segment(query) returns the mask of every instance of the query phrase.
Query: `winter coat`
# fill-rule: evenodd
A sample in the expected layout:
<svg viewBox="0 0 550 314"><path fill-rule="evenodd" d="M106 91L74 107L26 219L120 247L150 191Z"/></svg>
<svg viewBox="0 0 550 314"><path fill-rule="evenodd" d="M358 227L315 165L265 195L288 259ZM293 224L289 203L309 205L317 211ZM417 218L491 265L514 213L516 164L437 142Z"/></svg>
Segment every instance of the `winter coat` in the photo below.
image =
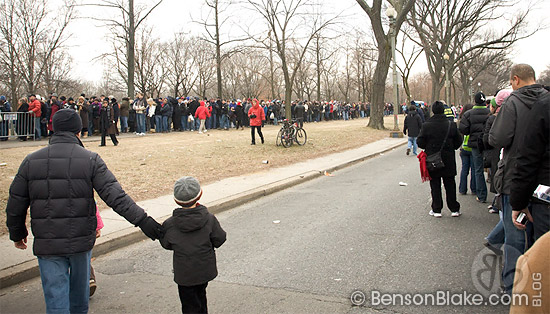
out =
<svg viewBox="0 0 550 314"><path fill-rule="evenodd" d="M94 199L94 189L105 203L134 225L138 225L147 215L122 189L118 182L99 155L84 148L80 140L70 132L56 132L50 140L48 146L26 156L21 165L11 185L6 210L10 240L19 241L27 237L28 233L25 222L29 205L31 219L30 223L34 237L33 253L38 256L62 256L84 252L91 250L96 240L96 205Z"/></svg>
<svg viewBox="0 0 550 314"><path fill-rule="evenodd" d="M53 131L53 125L52 121L53 117L57 111L61 109L60 104L59 102L55 101L56 102L52 102L50 106L50 114L48 120L47 128L49 131Z"/></svg>
<svg viewBox="0 0 550 314"><path fill-rule="evenodd" d="M41 102L36 99L30 103L29 106L29 111L33 111L34 118L35 117L41 117L42 113L42 109L41 111L42 106Z"/></svg>
<svg viewBox="0 0 550 314"><path fill-rule="evenodd" d="M263 121L265 120L265 116L263 108L257 104L253 105L248 112L248 116L250 119L250 126L261 126ZM254 118L250 117L251 115L255 115L256 117Z"/></svg>
<svg viewBox="0 0 550 314"><path fill-rule="evenodd" d="M173 264L174 280L178 285L185 286L192 286L206 283L214 279L217 275L215 248L219 248L226 240L226 233L221 227L215 216L209 212L205 206L198 204L193 208L178 208L173 211L173 216L167 219L163 224L165 235L160 241L162 247L168 250L173 250Z"/></svg>
<svg viewBox="0 0 550 314"><path fill-rule="evenodd" d="M210 113L208 109L206 108L204 104L203 105L202 103L196 111L194 117L199 119L202 120L206 120L207 117L210 117Z"/></svg>
<svg viewBox="0 0 550 314"><path fill-rule="evenodd" d="M454 122L450 122L444 114L435 114L423 124L417 140L418 147L423 148L428 156L429 156L439 151L443 144L443 148L441 152L442 159L445 165L443 169L431 172L430 175L432 178L437 177L451 177L457 175L456 167L455 150L459 148L462 144L462 138ZM448 131L449 123L450 125L449 134L446 139L444 138Z"/></svg>
<svg viewBox="0 0 550 314"><path fill-rule="evenodd" d="M0 105L0 112L11 112L12 110L10 103L7 101L6 101Z"/></svg>
<svg viewBox="0 0 550 314"><path fill-rule="evenodd" d="M116 128L116 124L114 118L114 111L113 106L109 105L105 107L102 106L100 112L100 131L106 131L106 134L113 135L111 134L116 134L117 129Z"/></svg>
<svg viewBox="0 0 550 314"><path fill-rule="evenodd" d="M136 112L136 114L141 114L145 113L145 108L146 110L147 104L145 98L140 98L142 99L136 98L138 99L135 99L133 104L132 106L133 108Z"/></svg>
<svg viewBox="0 0 550 314"><path fill-rule="evenodd" d="M235 114L238 121L242 121L244 116L244 110L242 104L235 106Z"/></svg>
<svg viewBox="0 0 550 314"><path fill-rule="evenodd" d="M295 118L298 119L303 119L305 112L305 108L303 104L297 104L294 110L295 114Z"/></svg>
<svg viewBox="0 0 550 314"><path fill-rule="evenodd" d="M160 109L160 114L167 117L171 116L172 109L168 103L164 103L163 105L161 102Z"/></svg>
<svg viewBox="0 0 550 314"><path fill-rule="evenodd" d="M520 210L526 208L529 200L533 192L539 184L550 186L550 93L546 93L533 105L531 110L525 118L525 123L528 127L522 140L520 137L522 145L518 146L515 163L512 170L510 189L510 202L514 210Z"/></svg>
<svg viewBox="0 0 550 314"><path fill-rule="evenodd" d="M31 126L33 122L31 122L27 119L23 118L24 119L18 119L16 122L16 131L18 135L27 134L28 134L30 130L30 126ZM29 111L29 107L28 103L24 102L26 103L21 104L17 110L17 112L27 112Z"/></svg>
<svg viewBox="0 0 550 314"><path fill-rule="evenodd" d="M79 110L80 108L79 114L81 118L82 122L83 129L88 129L89 121L89 108L87 104L85 103L81 103L83 104L78 104L80 105Z"/></svg>
<svg viewBox="0 0 550 314"><path fill-rule="evenodd" d="M120 116L123 117L128 117L129 115L129 100L126 98L124 98L121 103L120 106Z"/></svg>
<svg viewBox="0 0 550 314"><path fill-rule="evenodd" d="M504 166L503 185L501 193L510 195L511 175L512 171L515 166L515 160L517 156L517 148L523 145L523 139L528 122L527 120L528 114L537 99L548 92L540 84L533 84L518 89L512 92L502 105L500 111L495 120L489 134L489 144L497 149L504 148L503 162Z"/></svg>
<svg viewBox="0 0 550 314"><path fill-rule="evenodd" d="M459 128L460 132L464 135L470 135L469 137L468 146L471 148L478 148L478 138L482 137L486 120L489 118L490 112L485 105L476 105L470 110L465 113L460 121Z"/></svg>
<svg viewBox="0 0 550 314"><path fill-rule="evenodd" d="M491 168L490 174L491 182L494 182L493 178L498 168L498 164L500 157L500 151L491 146L488 141L489 133L492 126L496 118L495 113L489 116L486 122L483 134L483 144L484 148L483 153L483 158L488 160L490 164L490 170ZM496 188L495 190L494 184L490 184L490 191L493 193L497 193Z"/></svg>
<svg viewBox="0 0 550 314"><path fill-rule="evenodd" d="M408 136L411 137L418 137L419 134L422 127L422 120L419 114L415 111L410 111L405 119L403 132L406 136L408 129Z"/></svg>

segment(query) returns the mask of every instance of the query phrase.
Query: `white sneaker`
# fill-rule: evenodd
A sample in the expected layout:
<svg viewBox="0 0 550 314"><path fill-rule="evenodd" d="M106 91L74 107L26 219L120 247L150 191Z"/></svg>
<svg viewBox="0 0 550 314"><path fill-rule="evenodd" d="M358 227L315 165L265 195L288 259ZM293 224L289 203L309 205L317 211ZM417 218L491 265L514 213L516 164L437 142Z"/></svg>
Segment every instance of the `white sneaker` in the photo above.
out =
<svg viewBox="0 0 550 314"><path fill-rule="evenodd" d="M207 129L205 129L204 132L205 134L207 131Z"/></svg>
<svg viewBox="0 0 550 314"><path fill-rule="evenodd" d="M197 133L201 134L204 132L200 131Z"/></svg>
<svg viewBox="0 0 550 314"><path fill-rule="evenodd" d="M451 216L454 217L458 217L462 214L459 212L452 212Z"/></svg>
<svg viewBox="0 0 550 314"><path fill-rule="evenodd" d="M431 216L435 215L434 214L433 210L430 210L429 215Z"/></svg>
<svg viewBox="0 0 550 314"><path fill-rule="evenodd" d="M442 214L440 213L434 213L433 217L434 216L436 218L441 218L442 216Z"/></svg>

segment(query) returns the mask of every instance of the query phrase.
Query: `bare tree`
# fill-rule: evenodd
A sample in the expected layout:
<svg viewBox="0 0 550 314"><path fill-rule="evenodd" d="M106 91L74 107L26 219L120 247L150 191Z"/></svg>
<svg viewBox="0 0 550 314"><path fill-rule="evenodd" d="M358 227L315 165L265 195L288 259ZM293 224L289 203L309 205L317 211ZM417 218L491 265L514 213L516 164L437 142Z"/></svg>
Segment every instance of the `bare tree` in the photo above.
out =
<svg viewBox="0 0 550 314"><path fill-rule="evenodd" d="M2 73L1 80L6 86L9 91L11 100L14 101L18 98L18 91L20 83L19 75L17 75L17 53L18 49L17 44L17 35L19 34L18 23L16 23L16 0L3 0L0 5L0 67L4 73Z"/></svg>
<svg viewBox="0 0 550 314"><path fill-rule="evenodd" d="M368 126L375 129L384 129L383 111L384 105L384 94L386 79L390 65L391 57L390 32L385 32L383 27L382 6L382 0L374 0L370 6L365 0L356 0L369 17L376 41L378 50L378 56L373 81L373 88L374 92L371 107L371 115ZM415 0L393 0L388 2L394 7L397 12L396 20L393 25L396 36L399 32L400 28L409 12L414 4Z"/></svg>
<svg viewBox="0 0 550 314"><path fill-rule="evenodd" d="M166 75L167 83L172 85L171 89L175 97L182 96L189 96L197 78L197 74L194 70L195 65L192 54L192 50L195 49L194 44L191 40L186 40L184 36L181 32L175 34L174 38L171 42L167 43L167 48L165 51L165 58L167 65L167 70Z"/></svg>
<svg viewBox="0 0 550 314"><path fill-rule="evenodd" d="M268 30L272 37L275 45L273 48L280 60L285 84L285 108L287 117L291 117L291 103L293 88L298 69L302 62L310 44L317 33L335 22L335 18L331 18L321 23L320 13L314 16L307 14L306 10L310 5L307 0L248 0L252 7L264 18L267 23ZM263 45L266 49L270 49L269 40L260 39L256 41ZM303 25L314 25L309 29L305 29ZM303 32L300 37L299 32Z"/></svg>
<svg viewBox="0 0 550 314"><path fill-rule="evenodd" d="M503 8L511 8L520 2L516 0L486 0L482 1L466 0L418 0L411 14L410 23L416 29L418 36L416 42L424 48L429 70L432 80L432 92L431 101L438 99L444 81L443 70L446 61L448 73L451 78L453 69L459 67L461 63L476 57L485 50L491 50L506 49L519 39L527 37L533 33L523 33L530 8L525 11L516 13L511 23L500 33L490 30L482 31L490 21L498 20L507 21L507 17ZM449 55L449 61L443 60L445 55Z"/></svg>
<svg viewBox="0 0 550 314"><path fill-rule="evenodd" d="M163 62L163 54L165 46L159 43L158 39L152 37L152 28L146 28L141 30L135 56L136 78L136 85L141 92L145 95L150 95L160 97L165 78L166 66L165 62Z"/></svg>
<svg viewBox="0 0 550 314"><path fill-rule="evenodd" d="M45 94L50 93L55 91L59 94L63 94L66 89L73 87L74 82L70 78L72 59L64 50L57 50L48 56L42 55L46 59L40 60L40 63L44 63L43 87L43 91Z"/></svg>
<svg viewBox="0 0 550 314"><path fill-rule="evenodd" d="M550 86L550 64L548 64L546 69L542 72L537 81L539 83L548 86Z"/></svg>
<svg viewBox="0 0 550 314"><path fill-rule="evenodd" d="M418 58L423 52L423 47L416 45L409 45L410 36L409 34L415 30L408 26L404 26L403 35L401 42L401 48L396 49L400 56L404 64L401 66L397 62L397 67L400 72L402 76L403 87L407 98L407 104L411 103L411 92L410 87L408 82L411 74L412 67ZM411 49L408 52L407 49Z"/></svg>
<svg viewBox="0 0 550 314"><path fill-rule="evenodd" d="M213 80L215 76L215 70L216 66L215 61L215 54L212 53L212 45L207 42L203 42L200 48L195 47L192 51L193 58L195 63L197 74L197 80L195 85L194 90L198 95L204 99L206 99L208 95L207 91L213 84Z"/></svg>
<svg viewBox="0 0 550 314"><path fill-rule="evenodd" d="M135 37L138 29L153 10L159 6L163 0L153 1L154 4L148 8L144 6L139 6L135 9L134 0L100 0L100 3L91 3L83 4L83 6L94 6L117 10L120 14L122 19L114 18L95 18L93 19L102 22L105 26L110 28L116 41L118 41L125 47L122 49L117 49L119 53L116 56L117 62L124 64L118 66L119 72L127 85L128 96L132 97L135 93L135 54L136 44ZM120 71L124 68L124 72Z"/></svg>

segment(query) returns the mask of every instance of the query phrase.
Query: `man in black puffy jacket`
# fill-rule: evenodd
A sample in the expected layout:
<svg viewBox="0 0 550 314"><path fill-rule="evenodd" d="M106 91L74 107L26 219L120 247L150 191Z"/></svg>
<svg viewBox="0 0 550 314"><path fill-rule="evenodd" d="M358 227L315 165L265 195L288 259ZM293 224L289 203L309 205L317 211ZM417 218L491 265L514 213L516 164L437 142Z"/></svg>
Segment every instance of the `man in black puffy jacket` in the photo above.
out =
<svg viewBox="0 0 550 314"><path fill-rule="evenodd" d="M486 99L484 94L482 92L478 92L475 96L475 104L473 108L464 114L463 118L460 121L459 130L464 135L469 135L468 147L472 148L473 164L476 186L477 201L485 203L487 198L487 188L484 173L482 148L478 146L478 138L482 138L486 120L488 119L490 112L485 103Z"/></svg>
<svg viewBox="0 0 550 314"><path fill-rule="evenodd" d="M48 146L28 155L23 161L11 185L6 212L10 238L18 249L26 249L28 231L25 223L27 211L30 205L31 226L34 237L33 252L38 258L47 312L84 313L88 311L90 265L91 251L94 245L97 221L94 189L105 203L131 223L141 228L143 232L153 240L162 237L163 228L128 196L98 154L89 151L84 148L79 138L82 125L80 117L73 109L61 109L53 117L54 134Z"/></svg>

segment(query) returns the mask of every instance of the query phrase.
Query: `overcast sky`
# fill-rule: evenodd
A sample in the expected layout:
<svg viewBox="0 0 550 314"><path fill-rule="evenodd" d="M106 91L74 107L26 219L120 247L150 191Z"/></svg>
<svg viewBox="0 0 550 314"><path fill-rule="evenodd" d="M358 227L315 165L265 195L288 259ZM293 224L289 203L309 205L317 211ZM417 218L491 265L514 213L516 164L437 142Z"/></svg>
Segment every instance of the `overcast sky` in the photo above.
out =
<svg viewBox="0 0 550 314"><path fill-rule="evenodd" d="M101 81L104 68L102 63L93 60L107 51L111 46L107 37L109 30L93 20L80 18L75 20L70 27L71 37L67 43L70 47L70 53L74 59L73 77L97 82ZM190 16L200 20L201 14L205 14L202 0L164 0L161 4L147 19L147 24L154 27L154 34L164 40L169 40L175 32L181 31L198 35L202 30L201 26L191 22ZM527 63L532 65L538 76L550 62L549 52L550 48L550 28L540 31L532 37L519 41L516 45L510 57L514 63ZM355 0L316 0L323 4L323 9L336 13L343 12L346 22L353 26L366 30L370 23L367 16L358 5ZM541 0L530 19L532 25L544 19L550 10L550 0ZM117 12L102 8L87 7L79 9L79 16L99 16L108 17ZM235 5L235 9L231 12L241 20L249 18L250 12L242 9L241 5ZM415 66L415 72L427 72L425 60L422 56ZM157 2L152 0L136 0L136 4ZM498 27L499 21L495 21L495 27ZM244 24L251 21L243 20ZM261 19L257 23L264 23Z"/></svg>

